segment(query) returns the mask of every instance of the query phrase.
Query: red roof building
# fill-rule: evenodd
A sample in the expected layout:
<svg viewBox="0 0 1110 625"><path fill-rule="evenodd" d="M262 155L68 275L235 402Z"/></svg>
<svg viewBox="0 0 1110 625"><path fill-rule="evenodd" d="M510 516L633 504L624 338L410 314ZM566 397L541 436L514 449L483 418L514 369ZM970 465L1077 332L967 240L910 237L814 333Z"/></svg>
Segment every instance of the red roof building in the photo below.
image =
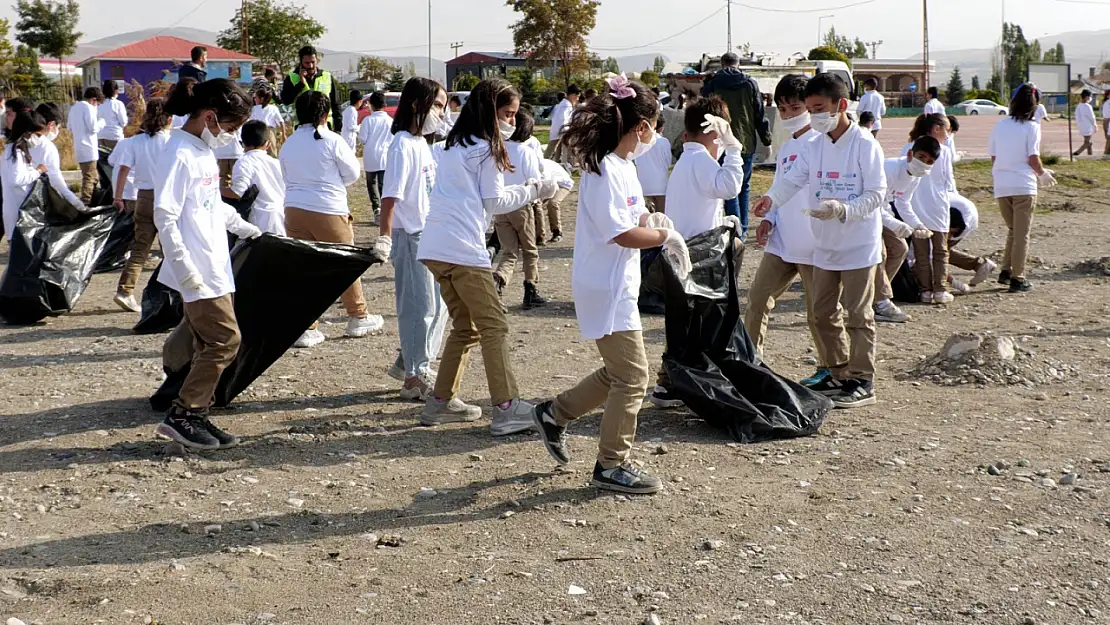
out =
<svg viewBox="0 0 1110 625"><path fill-rule="evenodd" d="M148 88L154 82L176 83L178 69L185 63L190 62L192 49L198 45L207 48L207 78L227 78L248 86L252 81L253 64L258 61L256 57L211 45L171 36L156 36L91 56L77 65L84 70L84 82L86 86L99 86L106 80L128 83L134 80Z"/></svg>

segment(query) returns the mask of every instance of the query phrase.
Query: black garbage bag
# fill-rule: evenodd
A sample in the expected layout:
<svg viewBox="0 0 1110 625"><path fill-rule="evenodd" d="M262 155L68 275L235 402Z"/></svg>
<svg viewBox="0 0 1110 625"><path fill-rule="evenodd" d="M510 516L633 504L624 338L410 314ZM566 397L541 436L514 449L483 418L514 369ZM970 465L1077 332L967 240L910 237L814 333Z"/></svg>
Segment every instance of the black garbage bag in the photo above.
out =
<svg viewBox="0 0 1110 625"><path fill-rule="evenodd" d="M664 315L666 311L666 284L663 266L667 262L661 258L663 254L663 247L641 250L640 262L641 274L641 284L638 299L638 309L641 314L652 315Z"/></svg>
<svg viewBox="0 0 1110 625"><path fill-rule="evenodd" d="M687 240L694 269L685 282L679 280L670 261L663 255L663 271L666 283L666 327L667 349L663 359L673 392L689 409L715 427L726 430L735 441L747 443L812 435L822 425L832 405L829 399L775 373L758 359L755 348L742 323L735 270L737 237L730 229L722 227Z"/></svg>
<svg viewBox="0 0 1110 625"><path fill-rule="evenodd" d="M13 324L34 323L48 316L60 315L72 309L88 284L96 262L110 235L115 213L111 206L97 209L78 210L57 194L44 174L33 185L20 210L11 245L9 261L0 284L0 317Z"/></svg>
<svg viewBox="0 0 1110 625"><path fill-rule="evenodd" d="M370 266L385 261L369 250L349 245L309 242L264 234L261 238L241 242L231 253L237 292L234 297L235 311L242 338L237 356L221 377L215 395L215 406L224 407L282 356L293 344ZM152 408L158 411L166 411L177 396L189 369L189 365L169 366L169 360L187 363L192 356L179 357L182 351L191 349L191 337L180 329L171 334L164 349L167 379L150 399Z"/></svg>
<svg viewBox="0 0 1110 625"><path fill-rule="evenodd" d="M107 243L94 268L94 273L106 273L122 269L134 237L134 213L127 212L117 214ZM114 185L112 179L113 167L107 162L113 150L101 146L97 165L99 184L92 197L91 206L104 207L113 205Z"/></svg>
<svg viewBox="0 0 1110 625"><path fill-rule="evenodd" d="M913 304L920 303L920 290L918 282L912 268L907 260L902 265L891 283L894 300L901 303L908 303Z"/></svg>
<svg viewBox="0 0 1110 625"><path fill-rule="evenodd" d="M139 321L132 329L137 334L152 334L168 332L181 323L184 317L183 306L183 300L177 291L161 283L158 279L163 263L159 263L150 277L148 282L142 293L141 306L141 316Z"/></svg>

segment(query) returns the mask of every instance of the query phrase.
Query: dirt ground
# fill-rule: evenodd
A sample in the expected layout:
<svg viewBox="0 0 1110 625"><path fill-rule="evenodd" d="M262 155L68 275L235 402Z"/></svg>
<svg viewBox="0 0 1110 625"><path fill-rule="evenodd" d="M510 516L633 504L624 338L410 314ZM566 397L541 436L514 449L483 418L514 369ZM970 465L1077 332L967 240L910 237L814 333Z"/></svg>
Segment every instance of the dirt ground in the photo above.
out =
<svg viewBox="0 0 1110 625"><path fill-rule="evenodd" d="M993 281L946 307L909 306L913 323L879 327L878 405L833 414L818 436L742 447L682 411L643 409L635 457L668 484L657 497L633 498L599 493L587 485L599 429L596 415L572 427L570 470L557 472L534 435L492 440L485 422L432 429L417 426L419 405L396 400L397 384L384 374L397 346L390 268L375 268L362 279L371 308L387 317L383 335L343 341L341 308L331 308L323 328L331 340L314 349L288 353L215 421L246 439L237 450L164 458L146 399L159 383L161 336L135 336L129 331L138 316L119 312L111 302L116 275L97 275L73 313L32 327L0 327L0 617L42 624L164 625L717 623L778 624L978 623L994 625L1110 623L1110 456L1109 437L1110 280L1092 260L1107 256L1109 165L1089 161L1056 167L1063 186L1043 195L1032 244L1034 293L1009 296ZM579 338L570 296L571 240L542 250L542 291L555 302L544 310L522 313L520 276L508 293L514 370L527 397L550 397L599 365L595 347ZM945 386L902 377L959 331L1009 334L1032 358L1067 364L1063 380L1029 386ZM813 370L800 287L793 288L775 310L767 348L768 361L781 374L800 378ZM985 164L967 164L957 173L962 190L980 204L982 227L964 246L983 255L1000 251L1005 236ZM489 404L480 360L467 371L462 397ZM653 364L662 352L662 318L644 319ZM371 240L361 183L352 188L364 244ZM747 252L743 273L749 282L761 256L755 247ZM766 189L769 173L758 173L755 188Z"/></svg>

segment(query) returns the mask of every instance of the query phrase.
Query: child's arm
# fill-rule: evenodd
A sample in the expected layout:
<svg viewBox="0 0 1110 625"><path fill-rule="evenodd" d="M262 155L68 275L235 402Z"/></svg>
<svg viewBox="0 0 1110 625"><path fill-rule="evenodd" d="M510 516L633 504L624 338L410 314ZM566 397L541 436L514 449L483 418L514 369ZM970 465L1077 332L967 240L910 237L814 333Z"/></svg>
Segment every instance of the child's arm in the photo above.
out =
<svg viewBox="0 0 1110 625"><path fill-rule="evenodd" d="M165 260L169 264L182 287L188 289L196 289L203 285L203 278L192 259L189 251L186 247L178 225L188 191L188 181L191 176L187 164L172 155L168 155L159 161L169 164L165 167L159 167L156 173L155 203L153 219L157 228Z"/></svg>
<svg viewBox="0 0 1110 625"><path fill-rule="evenodd" d="M359 127L358 134L358 141L364 145L368 143L371 124L370 118L368 115L362 122Z"/></svg>
<svg viewBox="0 0 1110 625"><path fill-rule="evenodd" d="M815 142L810 144L804 149L799 151L798 156L792 168L782 176L777 175L770 189L752 208L752 213L759 217L764 217L773 209L787 203L801 190L809 183L810 169L809 158ZM883 166L880 161L880 171Z"/></svg>
<svg viewBox="0 0 1110 625"><path fill-rule="evenodd" d="M221 193L223 197L237 200L240 199L250 186L253 176L253 172L245 164L245 159L239 158L233 167L232 179L229 187L221 188Z"/></svg>
<svg viewBox="0 0 1110 625"><path fill-rule="evenodd" d="M387 152L386 168L384 174L384 185L381 191L382 195L379 218L379 234L383 237L391 237L393 212L397 201L403 200L411 193L424 193L419 182L413 184L413 178L418 175L417 161L412 153L400 141L392 143Z"/></svg>
<svg viewBox="0 0 1110 625"><path fill-rule="evenodd" d="M347 186L349 186L357 182L361 174L361 166L354 151L344 138L336 142L336 160L343 183Z"/></svg>
<svg viewBox="0 0 1110 625"><path fill-rule="evenodd" d="M613 238L612 241L622 247L630 249L649 249L661 246L668 242L669 234L676 231L661 229L651 228L640 226L636 226Z"/></svg>
<svg viewBox="0 0 1110 625"><path fill-rule="evenodd" d="M547 199L554 196L558 186L553 182L544 180L538 185L532 184L505 186L503 175L492 155L488 155L482 162L479 168L479 187L484 209L490 214L495 215L511 213L528 204L539 199ZM546 195L549 190L551 195Z"/></svg>
<svg viewBox="0 0 1110 625"><path fill-rule="evenodd" d="M56 148L50 143L45 151L44 160L43 164L47 166L47 171L48 179L52 187L70 204L75 207L84 208L84 204L77 195L72 192L61 174L60 161L60 156ZM121 195L116 197L122 197L122 191Z"/></svg>
<svg viewBox="0 0 1110 625"><path fill-rule="evenodd" d="M698 159L699 168L695 172L695 178L702 192L716 199L726 200L737 197L742 190L744 174L742 149L730 149L725 151L725 157L723 166L710 159Z"/></svg>

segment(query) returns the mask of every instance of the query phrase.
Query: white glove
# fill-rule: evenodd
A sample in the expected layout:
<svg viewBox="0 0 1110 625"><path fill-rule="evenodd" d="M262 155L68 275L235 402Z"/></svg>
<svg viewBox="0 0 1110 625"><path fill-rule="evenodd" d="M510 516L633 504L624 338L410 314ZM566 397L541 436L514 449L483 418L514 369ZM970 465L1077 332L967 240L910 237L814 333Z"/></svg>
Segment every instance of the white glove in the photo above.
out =
<svg viewBox="0 0 1110 625"><path fill-rule="evenodd" d="M922 240L931 238L933 234L930 230L923 228L919 228L913 229L912 236L916 239Z"/></svg>
<svg viewBox="0 0 1110 625"><path fill-rule="evenodd" d="M1050 188L1056 186L1057 182L1053 175L1054 171L1046 168L1041 175L1038 176L1038 181L1042 188Z"/></svg>
<svg viewBox="0 0 1110 625"><path fill-rule="evenodd" d="M726 215L723 219L723 225L733 230L738 234L742 231L742 225L740 220L738 216L732 215Z"/></svg>
<svg viewBox="0 0 1110 625"><path fill-rule="evenodd" d="M378 236L374 242L373 249L376 254L387 261L391 258L392 240L390 236Z"/></svg>
<svg viewBox="0 0 1110 625"><path fill-rule="evenodd" d="M675 266L676 272L680 280L685 280L692 269L692 263L690 259L688 248L685 241L677 231L672 229L666 229L667 237L664 243L664 251L670 258Z"/></svg>
<svg viewBox="0 0 1110 625"><path fill-rule="evenodd" d="M231 232L242 239L254 239L260 237L263 233L261 229L249 222L244 221Z"/></svg>
<svg viewBox="0 0 1110 625"><path fill-rule="evenodd" d="M721 144L726 150L731 149L743 150L742 144L733 134L729 122L720 117L709 114L705 114L705 121L701 124L704 133L715 132Z"/></svg>
<svg viewBox="0 0 1110 625"><path fill-rule="evenodd" d="M198 273L190 271L180 281L179 285L183 291L199 291L204 285L202 276Z"/></svg>
<svg viewBox="0 0 1110 625"><path fill-rule="evenodd" d="M559 189L559 185L555 182L551 180L541 180L533 182L537 189L538 199L543 200L551 199L556 195Z"/></svg>
<svg viewBox="0 0 1110 625"><path fill-rule="evenodd" d="M567 178L565 179L561 179L557 181L557 185L562 189L569 191L573 188L574 184L573 179Z"/></svg>
<svg viewBox="0 0 1110 625"><path fill-rule="evenodd" d="M835 219L843 221L846 213L844 205L839 200L825 200L820 202L818 208L807 208L804 212L811 217L822 220L828 220Z"/></svg>
<svg viewBox="0 0 1110 625"><path fill-rule="evenodd" d="M659 229L674 230L675 228L672 220L663 213L657 213L659 212L649 214L645 223L646 227Z"/></svg>
<svg viewBox="0 0 1110 625"><path fill-rule="evenodd" d="M904 239L914 235L914 228L903 222L898 222L894 223L891 229L894 234L900 238Z"/></svg>

